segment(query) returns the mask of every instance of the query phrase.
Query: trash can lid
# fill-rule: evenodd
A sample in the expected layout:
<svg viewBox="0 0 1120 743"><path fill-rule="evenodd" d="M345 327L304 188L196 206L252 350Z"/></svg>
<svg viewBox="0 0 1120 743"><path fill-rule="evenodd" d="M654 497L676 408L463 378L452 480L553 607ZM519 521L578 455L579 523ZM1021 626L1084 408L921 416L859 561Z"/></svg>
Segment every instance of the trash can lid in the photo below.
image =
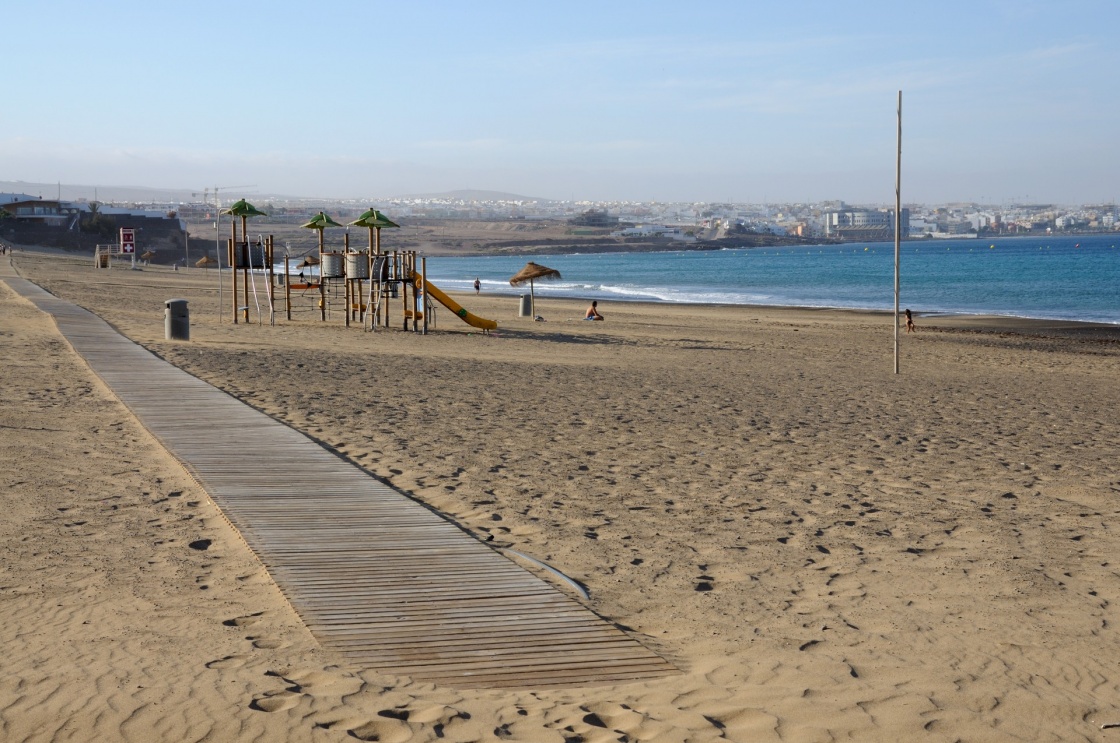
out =
<svg viewBox="0 0 1120 743"><path fill-rule="evenodd" d="M181 299L170 299L165 302L166 306L170 307L174 304L187 304L188 300L179 298Z"/></svg>

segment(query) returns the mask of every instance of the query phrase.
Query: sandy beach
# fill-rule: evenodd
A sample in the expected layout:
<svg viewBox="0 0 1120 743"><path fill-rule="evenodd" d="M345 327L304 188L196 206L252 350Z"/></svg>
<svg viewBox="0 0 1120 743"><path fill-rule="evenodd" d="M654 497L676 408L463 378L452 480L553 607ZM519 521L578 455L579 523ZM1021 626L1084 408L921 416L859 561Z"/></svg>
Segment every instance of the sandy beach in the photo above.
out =
<svg viewBox="0 0 1120 743"><path fill-rule="evenodd" d="M918 334L902 337L901 376L893 374L891 317L860 312L599 302L605 323L582 322L583 302L537 298L545 323L517 317L516 297L458 295L470 312L499 321L499 331L486 337L442 309L430 334L345 328L340 312L323 324L308 297L294 321L219 322L217 274L200 269L95 270L89 258L28 250L0 266L0 333L3 337L0 621L5 658L0 683L0 740L245 741L833 741L1120 741L1120 659L1117 507L1120 439L1120 328L996 318L917 317ZM483 538L534 556L588 586L591 608L679 667L681 675L649 682L578 688L493 691L448 688L352 667L320 648L260 564L202 490L70 349L49 319L2 283L17 274L92 311L153 352L317 440ZM164 340L164 301L189 300L191 341Z"/></svg>

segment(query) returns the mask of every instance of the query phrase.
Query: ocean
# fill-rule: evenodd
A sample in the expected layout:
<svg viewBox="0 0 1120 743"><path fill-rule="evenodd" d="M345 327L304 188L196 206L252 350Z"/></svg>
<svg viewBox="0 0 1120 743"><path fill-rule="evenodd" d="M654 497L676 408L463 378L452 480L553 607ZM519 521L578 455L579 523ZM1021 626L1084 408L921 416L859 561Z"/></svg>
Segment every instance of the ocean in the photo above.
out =
<svg viewBox="0 0 1120 743"><path fill-rule="evenodd" d="M559 270L563 279L535 283L535 296L596 299L602 302L633 301L891 310L893 306L893 243L855 244L644 253L572 254L428 259L428 275L433 284L444 290L472 291L474 278L480 278L484 292L518 295L529 289L511 287L507 281L530 260ZM922 314L982 314L1120 324L1120 238L1119 234L1064 237L1019 237L903 242L901 248L900 305Z"/></svg>

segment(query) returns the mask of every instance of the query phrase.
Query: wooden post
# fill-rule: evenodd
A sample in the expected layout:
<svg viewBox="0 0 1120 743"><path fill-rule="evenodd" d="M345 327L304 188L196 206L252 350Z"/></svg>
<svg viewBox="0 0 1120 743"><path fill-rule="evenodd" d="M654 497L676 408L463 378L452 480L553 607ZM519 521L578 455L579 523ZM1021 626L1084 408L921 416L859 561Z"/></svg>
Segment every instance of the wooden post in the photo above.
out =
<svg viewBox="0 0 1120 743"><path fill-rule="evenodd" d="M351 279L346 273L345 268L345 264L346 258L349 252L349 234L348 230L344 235L343 266L344 279L345 323L345 328L350 326L352 304L351 299L352 290Z"/></svg>
<svg viewBox="0 0 1120 743"><path fill-rule="evenodd" d="M409 268L409 253L405 250L402 254L402 259L401 263L402 269L400 276L402 280L401 283L403 329L408 331L408 291L411 275Z"/></svg>
<svg viewBox="0 0 1120 743"><path fill-rule="evenodd" d="M374 241L373 228L367 228L369 231L369 239L367 251L368 275L368 279L371 283L370 290L367 296L366 304L366 308L362 313L363 331L365 328L365 321L366 313L372 311L374 303L373 295L375 283L379 284L379 277L374 277Z"/></svg>
<svg viewBox="0 0 1120 743"><path fill-rule="evenodd" d="M242 279L243 295L243 319L247 324L249 321L249 283L251 279L251 274L250 267L252 262L251 257L251 247L248 239L247 230L247 216L241 215L242 229L242 248L244 252L240 255L243 259Z"/></svg>
<svg viewBox="0 0 1120 743"><path fill-rule="evenodd" d="M246 238L242 243L240 248L243 252L241 253L242 263L242 288L243 298L241 306L243 307L243 319L247 324L249 321L249 283L251 279L249 267L251 260L250 246Z"/></svg>
<svg viewBox="0 0 1120 743"><path fill-rule="evenodd" d="M423 284L423 295L421 304L423 315L423 327L422 334L426 335L428 331L429 296L426 269L426 256L421 258L422 271L421 272Z"/></svg>
<svg viewBox="0 0 1120 743"><path fill-rule="evenodd" d="M894 262L894 371L896 375L900 373L899 352L900 337L899 330L900 282L900 253L901 203L900 194L902 126L901 122L902 96L901 89L898 93L897 106L897 136L896 159L895 219Z"/></svg>
<svg viewBox="0 0 1120 743"><path fill-rule="evenodd" d="M291 279L290 266L290 259L288 255L285 255L285 270L284 277L285 291L286 313L288 321L292 321L290 279Z"/></svg>

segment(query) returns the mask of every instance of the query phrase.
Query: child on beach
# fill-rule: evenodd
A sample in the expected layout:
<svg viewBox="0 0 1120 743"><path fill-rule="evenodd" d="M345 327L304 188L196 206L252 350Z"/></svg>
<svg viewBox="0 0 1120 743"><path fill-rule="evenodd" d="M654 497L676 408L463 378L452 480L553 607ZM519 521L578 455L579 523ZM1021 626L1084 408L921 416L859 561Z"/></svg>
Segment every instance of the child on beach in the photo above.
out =
<svg viewBox="0 0 1120 743"><path fill-rule="evenodd" d="M597 301L593 301L585 314L585 320L600 321L604 320L604 318L597 309Z"/></svg>
<svg viewBox="0 0 1120 743"><path fill-rule="evenodd" d="M911 310L907 308L905 311L905 322L907 335L912 332L916 332L916 327L912 319Z"/></svg>

